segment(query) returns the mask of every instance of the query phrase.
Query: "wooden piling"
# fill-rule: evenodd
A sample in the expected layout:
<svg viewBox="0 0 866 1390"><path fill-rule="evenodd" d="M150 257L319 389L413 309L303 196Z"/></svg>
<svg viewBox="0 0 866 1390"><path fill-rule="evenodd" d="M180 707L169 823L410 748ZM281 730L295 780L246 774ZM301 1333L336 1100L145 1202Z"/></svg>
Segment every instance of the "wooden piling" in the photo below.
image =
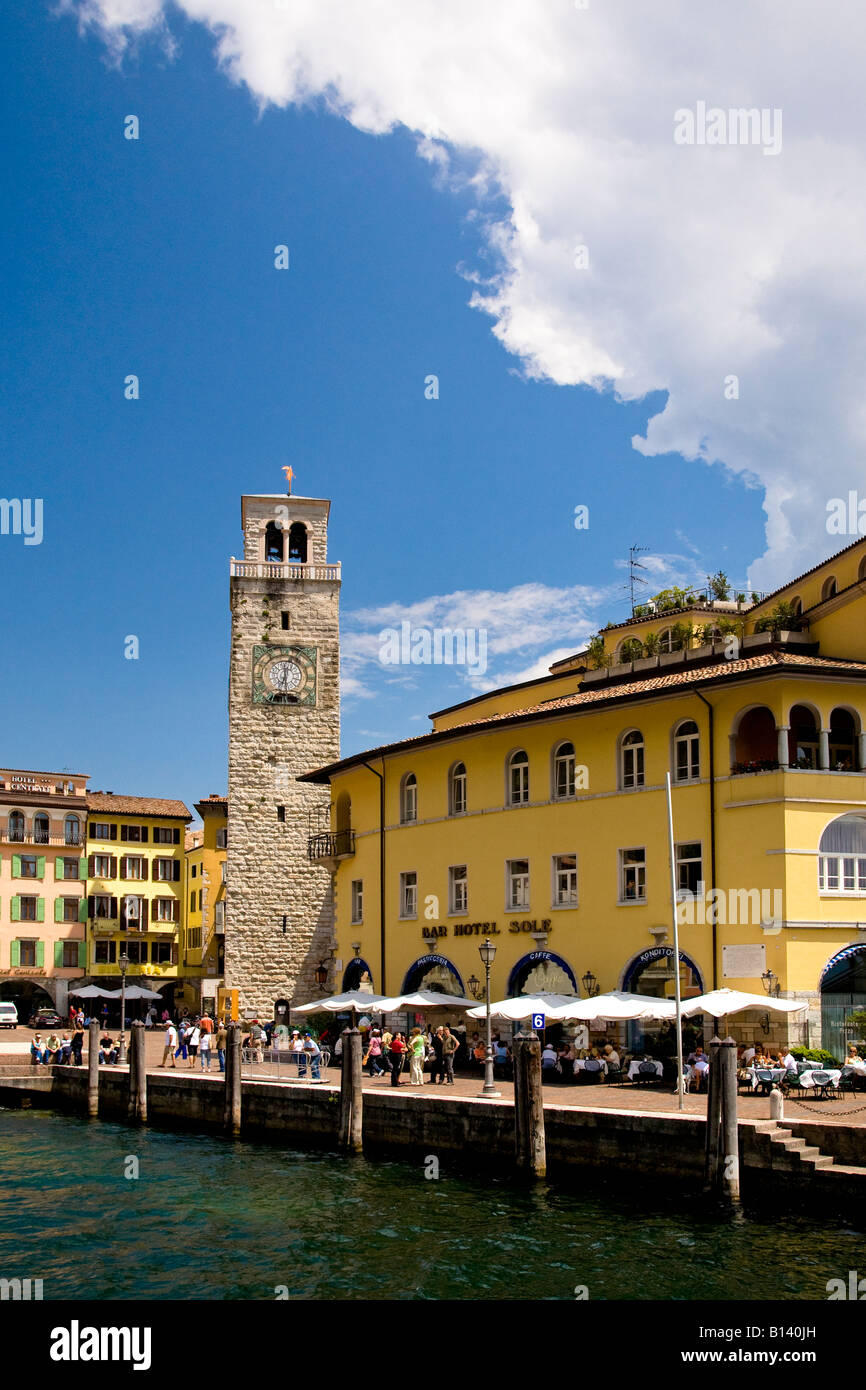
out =
<svg viewBox="0 0 866 1390"><path fill-rule="evenodd" d="M720 1073L719 1050L721 1043L719 1037L714 1035L709 1044L709 1063L706 1128L705 1175L705 1190L716 1190L718 1186L721 1108L720 1103Z"/></svg>
<svg viewBox="0 0 866 1390"><path fill-rule="evenodd" d="M241 1031L238 1023L230 1023L227 1031L224 1124L227 1132L237 1138L241 1132Z"/></svg>
<svg viewBox="0 0 866 1390"><path fill-rule="evenodd" d="M146 1045L146 1039L144 1023L137 1021L131 1025L130 1034L129 1063L128 1117L129 1121L147 1122Z"/></svg>
<svg viewBox="0 0 866 1390"><path fill-rule="evenodd" d="M546 1174L546 1146L543 1104L540 1042L534 1031L518 1034L514 1041L515 1127L515 1155L517 1169L534 1178L544 1178Z"/></svg>
<svg viewBox="0 0 866 1390"><path fill-rule="evenodd" d="M718 1049L721 1065L720 1077L721 1083L721 1148L722 1166L720 1187L723 1198L730 1203L738 1203L740 1199L740 1186L738 1140L736 1060L736 1044L732 1037L727 1037Z"/></svg>
<svg viewBox="0 0 866 1390"><path fill-rule="evenodd" d="M89 1117L98 1117L99 1071L99 1037L100 1027L99 1020L92 1018L89 1023L88 1032L88 1076L87 1099L87 1113Z"/></svg>
<svg viewBox="0 0 866 1390"><path fill-rule="evenodd" d="M342 1034L341 1079L339 1129L339 1148L359 1154L363 1149L362 1047L361 1035L357 1027L345 1029Z"/></svg>

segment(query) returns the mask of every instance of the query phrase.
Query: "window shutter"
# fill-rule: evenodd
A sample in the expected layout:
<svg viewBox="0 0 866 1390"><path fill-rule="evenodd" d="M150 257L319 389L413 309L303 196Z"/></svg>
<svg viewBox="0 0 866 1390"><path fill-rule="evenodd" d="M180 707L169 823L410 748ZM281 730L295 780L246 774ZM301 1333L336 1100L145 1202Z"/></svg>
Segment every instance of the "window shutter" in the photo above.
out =
<svg viewBox="0 0 866 1390"><path fill-rule="evenodd" d="M92 919L95 915L95 895L89 895L86 901L87 905L87 915Z"/></svg>
<svg viewBox="0 0 866 1390"><path fill-rule="evenodd" d="M170 962L173 966L178 964L178 946L174 944L171 947L171 958Z"/></svg>
<svg viewBox="0 0 866 1390"><path fill-rule="evenodd" d="M128 827L125 823L121 827L121 841L128 841Z"/></svg>
<svg viewBox="0 0 866 1390"><path fill-rule="evenodd" d="M78 919L79 923L85 923L88 915L88 903L86 899L83 898L79 900L78 909Z"/></svg>
<svg viewBox="0 0 866 1390"><path fill-rule="evenodd" d="M54 861L54 880L57 881L64 879L64 874L63 867L64 863L63 859L55 858Z"/></svg>
<svg viewBox="0 0 866 1390"><path fill-rule="evenodd" d="M16 967L20 965L20 941L16 940L13 940L10 945L10 963L12 967Z"/></svg>
<svg viewBox="0 0 866 1390"><path fill-rule="evenodd" d="M117 826L113 822L110 826L110 840L117 840Z"/></svg>
<svg viewBox="0 0 866 1390"><path fill-rule="evenodd" d="M63 943L60 939L54 942L54 964L55 968L62 968L63 964Z"/></svg>
<svg viewBox="0 0 866 1390"><path fill-rule="evenodd" d="M87 877L91 878L95 877L95 855L90 855L87 864Z"/></svg>
<svg viewBox="0 0 866 1390"><path fill-rule="evenodd" d="M118 875L118 859L116 855L110 855L109 858L110 862L109 867L110 871L109 878L116 879Z"/></svg>
<svg viewBox="0 0 866 1390"><path fill-rule="evenodd" d="M118 917L118 898L113 896L112 895L110 902L110 916L113 920Z"/></svg>
<svg viewBox="0 0 866 1390"><path fill-rule="evenodd" d="M78 966L81 971L86 970L87 960L87 947L86 942L82 941L78 943Z"/></svg>
<svg viewBox="0 0 866 1390"><path fill-rule="evenodd" d="M176 899L172 899L172 921L176 923L180 921L180 902Z"/></svg>
<svg viewBox="0 0 866 1390"><path fill-rule="evenodd" d="M150 862L146 857L142 856L141 858L142 866L142 881L148 881L150 877ZM155 864L154 869L153 877L156 878Z"/></svg>
<svg viewBox="0 0 866 1390"><path fill-rule="evenodd" d="M79 881L85 881L88 876L88 860L85 858L80 858L78 865L78 873Z"/></svg>
<svg viewBox="0 0 866 1390"><path fill-rule="evenodd" d="M180 830L176 826L173 830L173 837L172 842L177 846L180 842Z"/></svg>
<svg viewBox="0 0 866 1390"><path fill-rule="evenodd" d="M126 896L122 896L120 900L120 913L119 924L121 930L126 930L127 925L126 912Z"/></svg>
<svg viewBox="0 0 866 1390"><path fill-rule="evenodd" d="M180 870L181 866L179 860L173 860L173 881L177 883L180 879Z"/></svg>
<svg viewBox="0 0 866 1390"><path fill-rule="evenodd" d="M43 881L45 877L46 857L44 856L38 856L37 863L37 878Z"/></svg>
<svg viewBox="0 0 866 1390"><path fill-rule="evenodd" d="M141 828L141 843L148 843L149 835L149 829L146 825Z"/></svg>
<svg viewBox="0 0 866 1390"><path fill-rule="evenodd" d="M44 922L45 918L45 901L43 897L38 897L36 903L36 920L39 922Z"/></svg>
<svg viewBox="0 0 866 1390"><path fill-rule="evenodd" d="M126 856L121 856L119 861L120 871L120 878L124 881L127 877L127 861Z"/></svg>
<svg viewBox="0 0 866 1390"><path fill-rule="evenodd" d="M36 940L36 962L37 968L44 967L44 949L45 943L41 940Z"/></svg>
<svg viewBox="0 0 866 1390"><path fill-rule="evenodd" d="M59 923L63 921L63 899L57 896L54 901L54 920Z"/></svg>
<svg viewBox="0 0 866 1390"><path fill-rule="evenodd" d="M13 878L21 878L21 856L17 854L13 854L12 859L12 874Z"/></svg>
<svg viewBox="0 0 866 1390"><path fill-rule="evenodd" d="M146 930L148 923L148 913L149 903L147 899L142 896L141 903L141 908L140 927L142 932Z"/></svg>

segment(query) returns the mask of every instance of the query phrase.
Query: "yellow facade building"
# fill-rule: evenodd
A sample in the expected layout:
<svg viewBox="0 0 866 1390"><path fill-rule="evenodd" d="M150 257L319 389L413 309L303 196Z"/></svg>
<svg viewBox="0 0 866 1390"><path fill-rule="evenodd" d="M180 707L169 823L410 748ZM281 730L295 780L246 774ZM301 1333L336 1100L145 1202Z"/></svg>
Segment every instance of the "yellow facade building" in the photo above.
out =
<svg viewBox="0 0 866 1390"><path fill-rule="evenodd" d="M192 816L182 801L123 796L100 792L87 794L87 920L89 977L106 988L120 987L120 957L125 954L129 961L127 980L160 992L170 1009L181 991L183 972L180 962L184 879L184 830Z"/></svg>
<svg viewBox="0 0 866 1390"><path fill-rule="evenodd" d="M188 978L188 1004L196 1009L206 1006L213 1012L225 975L225 893L227 834L227 798L212 794L194 806L202 821L202 827L186 833L183 956L184 973Z"/></svg>
<svg viewBox="0 0 866 1390"><path fill-rule="evenodd" d="M845 550L761 600L681 596L679 606L645 605L539 680L485 694L433 715L431 732L310 771L303 780L331 784L331 834L311 837L310 856L329 865L335 878L338 962L346 989L368 974L376 991L438 986L452 992L478 992L479 945L488 933L498 948L491 981L493 998L545 989L566 993L618 989L657 994L673 992L666 774L671 774L682 982L686 996L721 986L804 998L810 1011L777 1027L759 1014L741 1026L839 1049L845 1008L866 1000L866 543L860 538Z"/></svg>

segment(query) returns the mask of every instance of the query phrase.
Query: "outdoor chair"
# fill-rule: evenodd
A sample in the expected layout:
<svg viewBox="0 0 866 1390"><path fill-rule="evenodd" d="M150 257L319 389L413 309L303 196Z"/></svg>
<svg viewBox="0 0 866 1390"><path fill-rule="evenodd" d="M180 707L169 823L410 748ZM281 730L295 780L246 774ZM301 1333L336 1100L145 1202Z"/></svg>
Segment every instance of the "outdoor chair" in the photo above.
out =
<svg viewBox="0 0 866 1390"><path fill-rule="evenodd" d="M652 1084L658 1082L660 1078L654 1064L650 1062L644 1061L639 1064L638 1072L634 1079L636 1083Z"/></svg>
<svg viewBox="0 0 866 1390"><path fill-rule="evenodd" d="M602 1063L595 1059L589 1059L586 1062L581 1074L589 1082L593 1084L597 1084L601 1082L603 1078L603 1072Z"/></svg>
<svg viewBox="0 0 866 1390"><path fill-rule="evenodd" d="M833 1089L832 1079L827 1071L815 1070L812 1074L813 1091L823 1099L826 1099L828 1095Z"/></svg>
<svg viewBox="0 0 866 1390"><path fill-rule="evenodd" d="M772 1072L765 1069L759 1069L755 1072L759 1085L760 1093L765 1096L769 1095L773 1085L773 1079Z"/></svg>
<svg viewBox="0 0 866 1390"><path fill-rule="evenodd" d="M805 1088L801 1085L800 1072L789 1069L782 1081L782 1087L784 1094L788 1094L792 1091L796 1091L803 1092Z"/></svg>
<svg viewBox="0 0 866 1390"><path fill-rule="evenodd" d="M752 1074L747 1070L740 1068L737 1073L737 1083L738 1091L744 1090L750 1094L752 1090Z"/></svg>
<svg viewBox="0 0 866 1390"><path fill-rule="evenodd" d="M608 1063L607 1070L607 1084L613 1084L622 1085L624 1077L621 1067L615 1067Z"/></svg>

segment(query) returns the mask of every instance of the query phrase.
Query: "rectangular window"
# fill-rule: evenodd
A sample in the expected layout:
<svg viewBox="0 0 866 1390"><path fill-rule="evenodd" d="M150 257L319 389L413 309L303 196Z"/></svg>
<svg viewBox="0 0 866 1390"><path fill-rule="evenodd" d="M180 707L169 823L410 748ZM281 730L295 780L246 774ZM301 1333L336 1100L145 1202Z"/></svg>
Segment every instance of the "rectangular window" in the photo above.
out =
<svg viewBox="0 0 866 1390"><path fill-rule="evenodd" d="M77 858L64 858L62 861L62 876L63 880L77 880L79 877L79 862Z"/></svg>
<svg viewBox="0 0 866 1390"><path fill-rule="evenodd" d="M644 901L646 897L646 872L645 847L630 849L619 850L620 864L620 902L629 902Z"/></svg>
<svg viewBox="0 0 866 1390"><path fill-rule="evenodd" d="M63 897L63 920L65 923L78 922L78 917L79 903L80 899L76 898Z"/></svg>
<svg viewBox="0 0 866 1390"><path fill-rule="evenodd" d="M121 840L133 843L147 842L147 828L139 825L121 825Z"/></svg>
<svg viewBox="0 0 866 1390"><path fill-rule="evenodd" d="M19 944L19 962L21 966L32 967L36 966L36 940L21 940Z"/></svg>
<svg viewBox="0 0 866 1390"><path fill-rule="evenodd" d="M222 861L220 866L221 872L221 883L224 885L226 882L226 862Z"/></svg>
<svg viewBox="0 0 866 1390"><path fill-rule="evenodd" d="M174 878L174 860L167 858L158 858L154 861L156 870L155 880L161 882L171 882Z"/></svg>
<svg viewBox="0 0 866 1390"><path fill-rule="evenodd" d="M468 909L468 887L467 866L463 864L449 867L449 912L454 915L466 913Z"/></svg>
<svg viewBox="0 0 866 1390"><path fill-rule="evenodd" d="M153 831L153 840L154 844L175 844L173 828L169 827L162 827L156 826Z"/></svg>
<svg viewBox="0 0 866 1390"><path fill-rule="evenodd" d="M110 919L112 916L112 900L109 895L99 894L93 896L93 911L92 916L97 919Z"/></svg>
<svg viewBox="0 0 866 1390"><path fill-rule="evenodd" d="M197 949L201 947L202 943L202 929L198 927L188 929L186 936L187 949Z"/></svg>
<svg viewBox="0 0 866 1390"><path fill-rule="evenodd" d="M155 941L151 945L151 960L153 964L164 964L171 963L172 953L172 946L170 942Z"/></svg>
<svg viewBox="0 0 866 1390"><path fill-rule="evenodd" d="M866 894L866 856L855 856L820 855L818 860L819 868L819 889L823 892L858 895Z"/></svg>
<svg viewBox="0 0 866 1390"><path fill-rule="evenodd" d="M413 871L400 874L400 917L405 918L417 918L417 873Z"/></svg>
<svg viewBox="0 0 866 1390"><path fill-rule="evenodd" d="M467 808L467 777L465 766L461 764L453 773L451 785L451 815L461 815L465 813Z"/></svg>
<svg viewBox="0 0 866 1390"><path fill-rule="evenodd" d="M697 894L699 882L703 880L702 867L702 847L698 841L675 845L677 880L677 888L679 893Z"/></svg>
<svg viewBox="0 0 866 1390"><path fill-rule="evenodd" d="M577 854L554 855L552 860L553 870L553 907L559 907L576 906L578 901L577 882Z"/></svg>
<svg viewBox="0 0 866 1390"><path fill-rule="evenodd" d="M124 942L124 950L131 964L139 964L147 962L147 941L130 941Z"/></svg>
<svg viewBox="0 0 866 1390"><path fill-rule="evenodd" d="M622 783L624 790L644 786L644 746L639 734L628 734L623 742L622 751Z"/></svg>
<svg viewBox="0 0 866 1390"><path fill-rule="evenodd" d="M194 891L190 893L190 912L195 912L196 895Z"/></svg>
<svg viewBox="0 0 866 1390"><path fill-rule="evenodd" d="M20 855L20 876L23 878L37 878L37 856L33 855Z"/></svg>
<svg viewBox="0 0 866 1390"><path fill-rule="evenodd" d="M70 942L64 942L62 948L62 964L63 968L73 968L78 966L78 942L74 941Z"/></svg>
<svg viewBox="0 0 866 1390"><path fill-rule="evenodd" d="M286 819L285 809L285 805L277 805L276 809L277 811L277 820L284 823Z"/></svg>
<svg viewBox="0 0 866 1390"><path fill-rule="evenodd" d="M156 920L162 922L172 922L176 920L175 907L175 899L158 898L155 903L156 907Z"/></svg>
<svg viewBox="0 0 866 1390"><path fill-rule="evenodd" d="M529 863L528 859L506 860L506 879L507 887L506 906L508 910L528 908L530 903L530 886Z"/></svg>
<svg viewBox="0 0 866 1390"><path fill-rule="evenodd" d="M191 878L195 878L197 874L197 865L192 863L191 870Z"/></svg>
<svg viewBox="0 0 866 1390"><path fill-rule="evenodd" d="M288 611L281 611L281 630L289 630L290 624L290 616Z"/></svg>
<svg viewBox="0 0 866 1390"><path fill-rule="evenodd" d="M354 880L351 884L351 922L354 924L363 922L363 880Z"/></svg>
<svg viewBox="0 0 866 1390"><path fill-rule="evenodd" d="M529 803L529 767L526 755L517 755L511 762L509 770L509 784L510 804L514 806Z"/></svg>
<svg viewBox="0 0 866 1390"><path fill-rule="evenodd" d="M227 827L221 827L216 834L216 849L225 849L227 846Z"/></svg>
<svg viewBox="0 0 866 1390"><path fill-rule="evenodd" d="M94 943L94 964L112 964L116 963L116 943L113 941L98 941Z"/></svg>
<svg viewBox="0 0 866 1390"><path fill-rule="evenodd" d="M111 831L112 827L107 823L102 823L97 822L91 823L90 830L90 838L98 840L109 840L112 838Z"/></svg>
<svg viewBox="0 0 866 1390"><path fill-rule="evenodd" d="M214 904L214 922L215 928L219 929L224 928L225 920L225 903L221 901Z"/></svg>
<svg viewBox="0 0 866 1390"><path fill-rule="evenodd" d="M146 860L141 856L126 856L126 869L125 878L132 880L143 880L146 876L144 865Z"/></svg>
<svg viewBox="0 0 866 1390"><path fill-rule="evenodd" d="M202 910L203 894L203 890L200 889L198 893L198 910L200 911Z"/></svg>
<svg viewBox="0 0 866 1390"><path fill-rule="evenodd" d="M111 856L107 855L96 854L94 857L94 877L99 878L110 878L111 870L110 862Z"/></svg>
<svg viewBox="0 0 866 1390"><path fill-rule="evenodd" d="M25 921L37 921L37 898L34 896L21 896L19 900L20 902L20 920Z"/></svg>

